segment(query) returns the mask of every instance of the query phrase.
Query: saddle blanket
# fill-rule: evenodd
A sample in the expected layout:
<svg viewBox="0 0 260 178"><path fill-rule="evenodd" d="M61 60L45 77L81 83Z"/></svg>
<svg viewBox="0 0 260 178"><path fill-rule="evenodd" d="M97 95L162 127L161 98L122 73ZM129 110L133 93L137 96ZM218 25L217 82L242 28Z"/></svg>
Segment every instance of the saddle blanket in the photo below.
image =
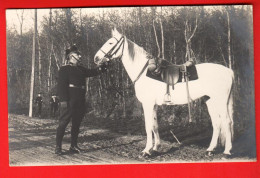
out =
<svg viewBox="0 0 260 178"><path fill-rule="evenodd" d="M197 70L195 65L193 65L188 67L187 68L187 72L189 81L195 80L199 79L198 78ZM151 78L162 82L166 83L168 82L166 82L162 79L162 75L160 74L157 75L153 74L148 68L146 75L146 76ZM184 74L179 68L179 77L177 83L178 83L182 82L183 74Z"/></svg>

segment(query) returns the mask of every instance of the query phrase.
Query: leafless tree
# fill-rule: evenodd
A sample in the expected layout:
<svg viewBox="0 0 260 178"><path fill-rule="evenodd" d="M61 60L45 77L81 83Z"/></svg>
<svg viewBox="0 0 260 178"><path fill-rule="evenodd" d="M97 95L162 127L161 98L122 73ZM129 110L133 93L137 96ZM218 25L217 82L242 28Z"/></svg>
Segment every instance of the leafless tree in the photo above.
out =
<svg viewBox="0 0 260 178"><path fill-rule="evenodd" d="M35 13L34 26L34 30L33 43L32 62L32 66L31 75L31 79L30 96L30 100L29 113L29 117L33 117L32 116L33 109L32 111L33 105L33 101L34 85L34 80L35 66L36 50L36 46L37 30L37 9L35 9Z"/></svg>

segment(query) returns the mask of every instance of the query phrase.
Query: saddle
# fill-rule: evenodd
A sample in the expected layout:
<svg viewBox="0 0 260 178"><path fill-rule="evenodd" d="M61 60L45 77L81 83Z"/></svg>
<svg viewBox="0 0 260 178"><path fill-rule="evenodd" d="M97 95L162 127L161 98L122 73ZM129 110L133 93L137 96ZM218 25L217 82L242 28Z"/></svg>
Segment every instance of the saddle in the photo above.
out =
<svg viewBox="0 0 260 178"><path fill-rule="evenodd" d="M174 90L174 84L178 83L179 82L184 82L185 80L185 76L183 75L187 75L189 81L198 79L197 71L195 65L193 65L193 61L189 61L184 64L180 65L176 65L164 59L158 58L160 59L156 59L152 58L151 60L150 58L146 76L165 83L172 86Z"/></svg>

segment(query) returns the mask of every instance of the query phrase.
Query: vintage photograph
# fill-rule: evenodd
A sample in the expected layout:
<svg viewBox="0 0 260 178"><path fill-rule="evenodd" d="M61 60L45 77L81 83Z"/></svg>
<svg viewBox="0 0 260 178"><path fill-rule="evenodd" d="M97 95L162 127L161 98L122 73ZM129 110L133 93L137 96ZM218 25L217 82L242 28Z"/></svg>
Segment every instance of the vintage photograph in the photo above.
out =
<svg viewBox="0 0 260 178"><path fill-rule="evenodd" d="M205 6L147 6L125 7L67 8L35 9L6 9L8 108L9 166L82 165L126 164L177 163L226 162L256 162L254 67L253 25L253 11L251 5L209 5Z"/></svg>

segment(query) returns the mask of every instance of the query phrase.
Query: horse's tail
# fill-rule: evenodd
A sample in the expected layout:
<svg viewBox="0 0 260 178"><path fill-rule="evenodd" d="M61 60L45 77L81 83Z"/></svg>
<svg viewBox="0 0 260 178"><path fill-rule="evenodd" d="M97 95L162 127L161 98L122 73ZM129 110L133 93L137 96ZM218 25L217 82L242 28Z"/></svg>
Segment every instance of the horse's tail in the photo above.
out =
<svg viewBox="0 0 260 178"><path fill-rule="evenodd" d="M231 133L231 137L233 141L234 132L233 125L233 95L234 79L234 72L231 70L230 69L231 82L230 86L228 99L227 102L227 117L222 119L226 119L225 121L221 122L220 137L220 141L223 146L225 145L226 135L226 134L223 128L227 126Z"/></svg>

